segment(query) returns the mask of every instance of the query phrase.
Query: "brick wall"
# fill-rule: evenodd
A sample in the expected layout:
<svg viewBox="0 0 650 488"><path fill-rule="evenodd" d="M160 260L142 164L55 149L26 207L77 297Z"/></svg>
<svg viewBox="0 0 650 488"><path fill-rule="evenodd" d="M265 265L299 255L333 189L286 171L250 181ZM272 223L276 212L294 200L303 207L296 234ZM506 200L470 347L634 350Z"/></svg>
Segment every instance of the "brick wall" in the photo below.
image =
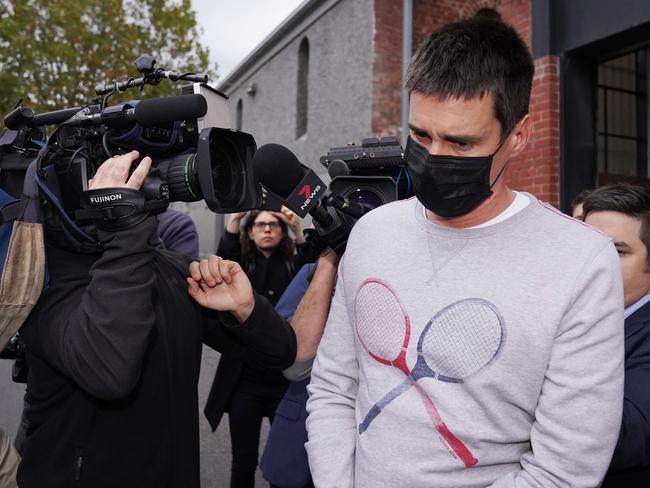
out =
<svg viewBox="0 0 650 488"><path fill-rule="evenodd" d="M374 0L375 23L373 43L373 55L372 116L371 125L372 131L376 136L391 135L397 135L401 122L401 97L402 29L402 0Z"/></svg>
<svg viewBox="0 0 650 488"><path fill-rule="evenodd" d="M530 112L533 123L532 137L525 152L511 162L506 177L510 187L530 192L555 206L559 206L559 130L560 124L559 101L559 62L557 57L548 56L535 60L535 75L531 97ZM377 135L398 134L400 126L401 80L402 6L401 0L375 0L375 28L374 32L372 130ZM435 29L445 23L469 16L482 7L497 7L505 21L513 25L530 47L531 41L531 0L414 0L413 10L413 45L414 49Z"/></svg>
<svg viewBox="0 0 650 488"><path fill-rule="evenodd" d="M546 56L535 60L535 73L529 111L532 121L532 133L527 148L518 158L511 160L507 176L507 181L512 188L529 192L559 208L560 135L559 84L559 59L555 56Z"/></svg>
<svg viewBox="0 0 650 488"><path fill-rule="evenodd" d="M560 139L560 99L559 58L555 56L545 56L535 60L535 72L529 110L532 121L532 133L527 148L518 158L511 160L506 177L508 183L512 188L529 192L559 208ZM501 0L499 9L504 20L514 26L530 48L531 44L531 0Z"/></svg>

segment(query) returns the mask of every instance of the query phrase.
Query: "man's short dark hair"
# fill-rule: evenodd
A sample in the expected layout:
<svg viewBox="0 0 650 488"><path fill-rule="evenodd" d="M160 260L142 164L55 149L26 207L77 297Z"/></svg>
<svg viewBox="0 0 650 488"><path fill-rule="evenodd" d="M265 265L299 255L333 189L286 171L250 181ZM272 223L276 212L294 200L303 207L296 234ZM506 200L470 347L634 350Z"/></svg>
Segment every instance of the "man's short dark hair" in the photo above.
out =
<svg viewBox="0 0 650 488"><path fill-rule="evenodd" d="M615 184L598 188L590 192L583 202L583 217L585 220L589 213L599 211L611 211L618 212L637 219L641 221L640 235L639 236L646 248L647 252L646 262L650 265L650 188L627 184Z"/></svg>
<svg viewBox="0 0 650 488"><path fill-rule="evenodd" d="M406 86L409 91L442 98L457 98L470 99L492 93L495 116L500 123L503 141L519 120L527 114L534 71L533 59L525 43L513 28L502 21L498 12L492 9L482 9L470 18L446 25L434 32L419 48L410 63Z"/></svg>

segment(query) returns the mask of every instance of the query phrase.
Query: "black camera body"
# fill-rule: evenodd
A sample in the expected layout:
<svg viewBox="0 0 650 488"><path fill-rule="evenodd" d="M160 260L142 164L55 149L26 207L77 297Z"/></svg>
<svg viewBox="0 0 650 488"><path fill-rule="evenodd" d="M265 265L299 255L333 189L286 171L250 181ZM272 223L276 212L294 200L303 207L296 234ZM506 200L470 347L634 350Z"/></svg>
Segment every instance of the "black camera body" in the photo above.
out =
<svg viewBox="0 0 650 488"><path fill-rule="evenodd" d="M414 195L404 160L404 152L396 137L389 137L379 138L367 138L362 140L361 147L351 143L345 146L331 148L328 153L320 158L320 162L327 168L331 181L329 187L330 194L329 203L336 206L337 196L360 205L367 211L389 202L409 197Z"/></svg>
<svg viewBox="0 0 650 488"><path fill-rule="evenodd" d="M331 148L328 153L320 158L320 162L327 168L331 181L327 190L327 194L321 201L313 216L320 215L321 219L315 219L317 234L309 233L308 240L312 248L321 250L328 246L341 255L344 252L349 234L356 221L366 213L384 204L413 196L413 190L404 159L404 152L396 137L364 138L360 147L354 144Z"/></svg>
<svg viewBox="0 0 650 488"><path fill-rule="evenodd" d="M261 189L256 181L250 163L257 146L252 135L230 129L230 116L227 96L207 85L207 77L190 73L178 73L156 68L154 56L144 55L134 62L143 76L125 81L100 84L95 88L99 99L84 107L74 107L36 115L29 108L18 107L5 117L5 126L19 134L49 125L56 125L39 156L41 167L52 166L57 176L64 207L69 213L80 207L82 194L87 188L87 182L106 159L136 149L143 156L152 156L153 165L141 190L147 200L166 202L180 201L191 202L203 199L212 212L225 213L253 209L260 205ZM134 100L109 106L108 101L112 95L130 88L157 84L164 78L174 81L193 82L182 87L182 95L155 99Z"/></svg>

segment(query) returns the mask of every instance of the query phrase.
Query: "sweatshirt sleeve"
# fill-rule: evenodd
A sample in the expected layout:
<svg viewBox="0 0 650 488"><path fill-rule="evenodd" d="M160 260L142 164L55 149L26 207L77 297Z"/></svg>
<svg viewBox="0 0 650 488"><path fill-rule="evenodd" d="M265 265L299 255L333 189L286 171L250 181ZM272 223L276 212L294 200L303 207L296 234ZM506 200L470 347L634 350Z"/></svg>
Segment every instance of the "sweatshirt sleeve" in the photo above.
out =
<svg viewBox="0 0 650 488"><path fill-rule="evenodd" d="M115 233L99 231L99 237L104 247L103 253L89 270L90 280L69 281L53 279L51 284L37 311L38 341L41 353L54 365L92 396L101 399L119 399L129 394L139 380L143 359L149 344L149 337L155 321L153 305L154 273L151 263L155 252L147 240L156 231L157 219L150 217L133 228Z"/></svg>
<svg viewBox="0 0 650 488"><path fill-rule="evenodd" d="M584 266L575 283L573 297L557 329L531 432L531 450L523 455L520 461L522 469L508 474L491 485L496 488L541 488L598 487L606 472L618 437L622 414L624 345L623 338L623 292L619 260L613 245L608 241L591 262Z"/></svg>
<svg viewBox="0 0 650 488"><path fill-rule="evenodd" d="M309 441L305 445L314 484L320 488L345 488L354 486L354 468L356 437L356 425L355 408L358 386L358 367L352 322L347 311L342 273L344 257L339 268L338 279L329 316L313 367L311 382L308 388L310 396L307 405L308 417L306 423Z"/></svg>

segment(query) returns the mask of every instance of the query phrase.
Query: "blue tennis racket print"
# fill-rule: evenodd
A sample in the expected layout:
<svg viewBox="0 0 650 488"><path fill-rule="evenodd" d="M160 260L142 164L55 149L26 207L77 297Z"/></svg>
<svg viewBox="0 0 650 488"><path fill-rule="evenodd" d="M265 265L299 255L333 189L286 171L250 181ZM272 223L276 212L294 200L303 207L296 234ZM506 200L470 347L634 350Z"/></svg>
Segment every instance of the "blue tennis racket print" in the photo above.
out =
<svg viewBox="0 0 650 488"><path fill-rule="evenodd" d="M365 280L359 288L355 303L355 323L358 337L369 355L383 364L391 365L401 370L407 377L405 381L389 392L370 409L359 428L359 433L363 434L374 420L388 404L412 387L416 389L429 416L443 439L456 456L468 467L478 462L467 448L447 427L434 404L418 383L421 378L434 378L444 382L460 383L490 363L500 350L503 340L503 319L494 305L485 300L477 298L464 299L451 304L435 314L427 324L420 335L417 347L417 359L412 371L406 363L406 354L410 337L410 320L390 286L379 279Z"/></svg>

